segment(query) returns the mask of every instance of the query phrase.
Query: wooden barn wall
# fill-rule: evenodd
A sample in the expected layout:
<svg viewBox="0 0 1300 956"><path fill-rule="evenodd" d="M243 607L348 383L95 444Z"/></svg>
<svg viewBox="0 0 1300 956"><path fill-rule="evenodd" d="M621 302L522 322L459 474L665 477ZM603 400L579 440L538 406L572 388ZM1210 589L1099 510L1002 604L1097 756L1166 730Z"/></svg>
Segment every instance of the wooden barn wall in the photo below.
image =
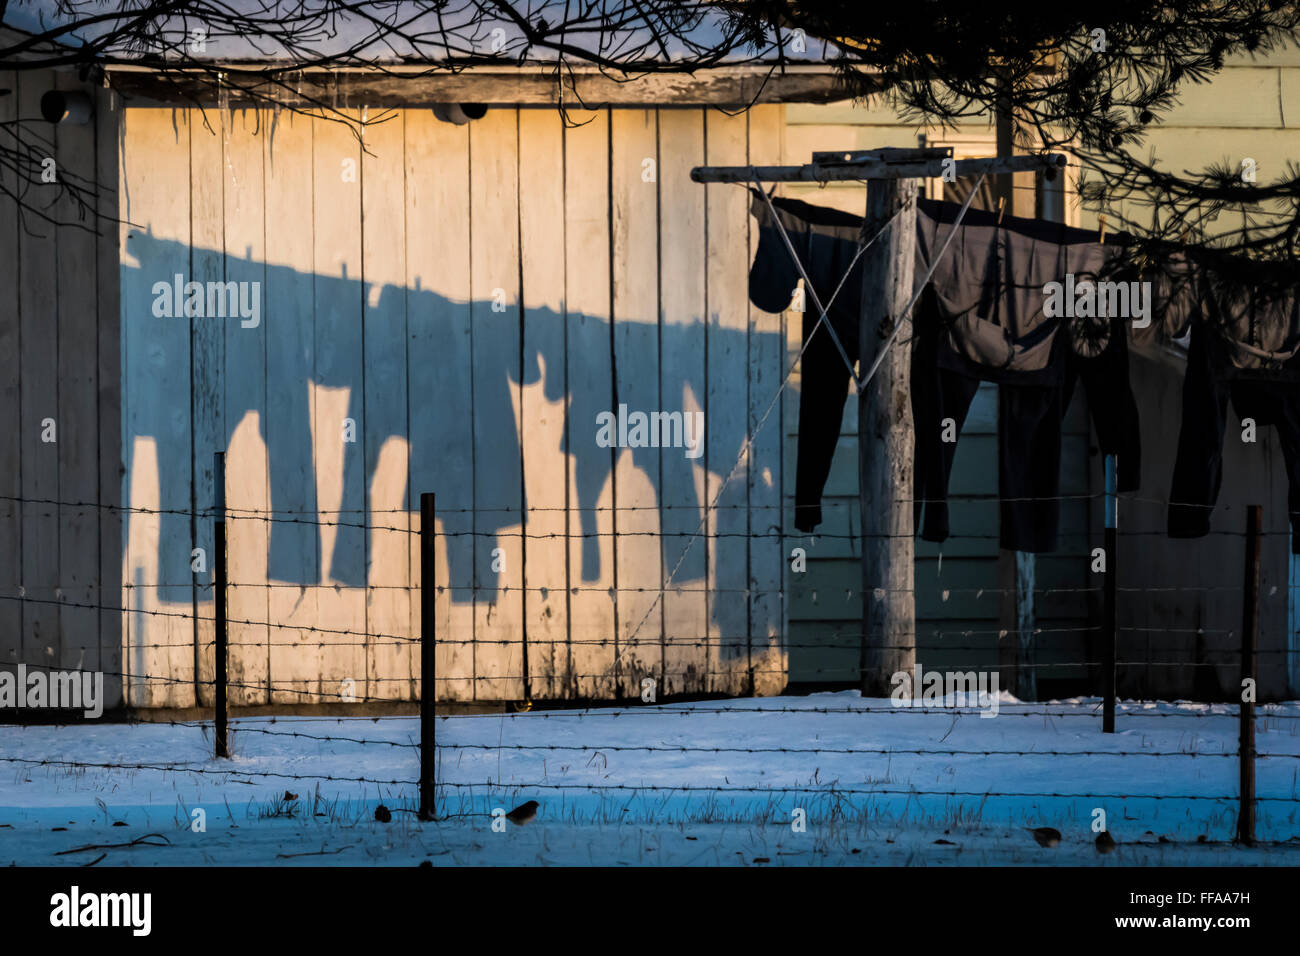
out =
<svg viewBox="0 0 1300 956"><path fill-rule="evenodd" d="M104 671L105 707L122 703L120 536L120 455L116 228L112 224L117 182L117 104L107 91L90 90L96 101L95 117L87 124L53 126L40 118L40 96L50 89L83 89L73 74L48 71L0 72L0 125L19 124L39 176L46 167L56 179L20 185L14 168L0 169L4 193L0 201L0 402L6 424L0 439L0 668L12 671L14 663L46 669ZM59 191L62 182L79 182L93 198L87 210ZM10 196L20 191L24 209Z"/></svg>
<svg viewBox="0 0 1300 956"><path fill-rule="evenodd" d="M742 188L691 184L691 165L780 162L785 107L763 106L737 116L693 109L584 112L496 108L464 127L438 122L428 109L369 114L363 145L341 124L289 112L131 108L124 113L121 166L122 438L129 514L120 561L132 608L124 640L131 673L170 678L129 682L131 705L180 707L209 702L212 660L211 519L214 451L226 451L233 704L415 700L419 695L420 586L436 586L439 699L464 701L635 696L653 678L657 694L776 692L786 685L779 506L783 484L781 406L764 424L747 465L736 460L783 377L785 317L751 309L746 294L753 226ZM628 409L705 413L704 444L697 459L678 448L606 448L596 445L596 413ZM155 284L185 280L260 283L261 319L155 316ZM420 581L420 493L437 493L437 581ZM208 550L206 570L192 571L192 549Z"/></svg>

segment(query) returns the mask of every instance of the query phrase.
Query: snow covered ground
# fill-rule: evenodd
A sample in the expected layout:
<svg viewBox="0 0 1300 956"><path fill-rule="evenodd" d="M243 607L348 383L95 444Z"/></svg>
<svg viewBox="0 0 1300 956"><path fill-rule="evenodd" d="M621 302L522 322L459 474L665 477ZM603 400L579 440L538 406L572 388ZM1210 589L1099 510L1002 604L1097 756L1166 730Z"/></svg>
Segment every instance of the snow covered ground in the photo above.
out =
<svg viewBox="0 0 1300 956"><path fill-rule="evenodd" d="M0 865L407 864L907 864L1300 864L1300 703L1258 709L1257 736L1257 761L1258 848L1235 847L1237 715L1229 705L1123 703L1115 735L1102 735L1096 699L1021 705L1005 697L994 720L968 708L899 711L885 701L843 693L674 705L446 718L438 720L440 822L417 822L417 718L255 718L233 721L232 760L211 759L211 725L93 724L59 727L0 727ZM492 817L532 798L540 803L536 821L522 828ZM1098 855L1091 823L1099 810L1120 846L1113 855ZM1055 826L1063 835L1060 847L1040 848L1024 827ZM380 802L393 811L391 823L374 820Z"/></svg>

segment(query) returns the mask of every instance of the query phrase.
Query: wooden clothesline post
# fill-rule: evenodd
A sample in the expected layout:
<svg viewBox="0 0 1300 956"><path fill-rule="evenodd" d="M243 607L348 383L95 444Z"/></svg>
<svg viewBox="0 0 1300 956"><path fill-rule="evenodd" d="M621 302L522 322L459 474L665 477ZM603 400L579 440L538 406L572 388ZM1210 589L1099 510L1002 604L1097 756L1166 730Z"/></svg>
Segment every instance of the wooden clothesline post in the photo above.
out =
<svg viewBox="0 0 1300 956"><path fill-rule="evenodd" d="M860 685L864 696L889 697L894 673L912 673L915 663L915 620L912 456L914 447L909 388L910 336L889 337L892 331L911 317L901 313L912 300L917 180L923 178L998 175L1063 167L1065 155L1010 156L954 160L950 146L814 153L810 163L799 166L753 167L694 167L690 179L700 183L806 182L866 181L865 236L880 234L863 256L863 281L859 333L858 380L880 361L875 376L859 391L858 442L860 527L863 542L861 568L862 627L860 638ZM891 348L881 361L881 347Z"/></svg>
<svg viewBox="0 0 1300 956"><path fill-rule="evenodd" d="M863 697L890 697L894 673L915 673L915 626L913 496L913 423L911 417L909 377L911 335L899 335L872 380L858 390L858 449L859 521L862 547L861 574L862 624L859 675ZM865 221L866 236L885 229L864 257L861 311L859 320L860 378L878 361L887 338L906 317L902 313L912 297L915 247L917 179L880 179L868 182ZM912 686L912 695L919 696L922 689Z"/></svg>

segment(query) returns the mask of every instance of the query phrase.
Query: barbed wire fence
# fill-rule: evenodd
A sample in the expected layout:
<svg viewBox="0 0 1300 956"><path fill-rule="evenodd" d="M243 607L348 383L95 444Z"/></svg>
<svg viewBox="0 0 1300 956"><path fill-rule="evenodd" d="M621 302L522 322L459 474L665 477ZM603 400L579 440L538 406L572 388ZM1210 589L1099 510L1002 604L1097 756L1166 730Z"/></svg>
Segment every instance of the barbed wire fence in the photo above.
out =
<svg viewBox="0 0 1300 956"><path fill-rule="evenodd" d="M210 688L212 701L213 763L196 766L193 761L98 761L0 754L0 762L26 766L142 770L255 779L392 786L418 799L418 816L427 820L470 815L464 807L479 807L484 793L584 793L602 795L750 794L768 798L820 789L834 799L873 795L986 799L1185 801L1235 808L1235 828L1222 842L1256 843L1255 809L1259 803L1297 804L1296 795L1256 794L1255 775L1257 761L1297 761L1300 753L1257 750L1256 724L1300 728L1300 715L1278 706L1255 705L1256 662L1296 654L1290 647L1258 648L1261 540L1265 537L1259 507L1247 508L1247 527L1239 532L1218 532L1227 540L1240 541L1243 570L1242 584L1126 587L1115 561L1119 533L1112 499L1105 496L1107 566L1100 585L1036 588L1035 597L1069 594L1100 598L1101 616L1077 624L1034 626L1026 634L1015 628L914 628L897 647L915 650L919 638L940 639L944 651L983 654L1003 643L1087 637L1100 654L1046 661L1016 660L1014 667L1073 669L1095 676L1103 689L1098 707L1055 704L1003 704L996 715L1012 719L1088 721L1104 736L1130 719L1223 722L1234 715L1221 707L1156 711L1124 705L1117 700L1115 673L1119 669L1223 667L1212 661L1163 661L1117 656L1119 635L1151 633L1175 637L1202 636L1214 629L1126 624L1119 619L1119 593L1221 592L1241 600L1242 622L1237 660L1243 694L1236 711L1238 730L1235 750L1194 748L1116 749L1101 745L1070 748L1029 746L945 746L946 737L917 746L884 740L875 745L823 745L794 738L773 744L735 741L735 728L725 723L736 715L751 714L758 722L812 716L829 722L859 720L887 714L890 723L939 713L955 721L988 713L977 694L945 694L940 704L918 704L919 689L913 688L912 701L862 701L843 706L820 706L815 702L717 700L643 701L633 696L616 697L603 706L572 707L556 700L561 709L523 709L541 703L525 696L523 707L491 715L502 722L497 742L482 742L468 732L484 715L450 712L446 694L423 692L455 682L500 687L507 680L527 688L528 671L448 676L437 674L437 647L473 644L485 649L519 643L511 640L438 632L435 600L446 589L484 594L499 592L501 587L438 585L434 565L439 536L470 534L500 536L501 532L440 531L433 495L422 496L420 529L353 521L351 526L418 535L423 581L433 586L375 585L420 592L422 630L419 636L308 623L244 618L230 614L223 597L229 588L275 586L265 581L245 581L228 569L223 525L228 521L280 521L326 525L339 523L332 519L223 508L220 503L195 515L183 510L170 513L212 520L216 526L211 615L131 605L132 585L124 587L122 603L39 597L22 588L18 594L0 594L0 601L180 619L195 628L199 621L212 623L212 640L168 641L132 645L132 650L194 648L215 653L212 677L132 672L130 667L96 672L128 682ZM1201 761L1214 766L1236 764L1238 785L1234 793L1226 773L1219 793L1105 792L1062 787L1037 789L892 787L868 782L794 785L778 780L763 785L686 779L665 783L656 778L618 782L556 782L546 777L504 780L500 774L473 781L447 771L466 755L489 754L542 757L631 754L704 762L725 754L817 763L826 759L969 758L1016 761L1090 757L1129 760ZM419 694L411 693L409 678L370 675L365 693L300 687L289 681L232 679L227 662L229 628L235 624L267 628L266 640L242 642L254 647L325 648L387 644L412 652L419 644ZM292 713L296 701L376 704L419 708L419 734L400 741L346 732L311 733L294 726L286 730L227 715L230 690L260 691ZM227 766L231 733L382 748L410 754L411 774L399 777L278 771ZM692 635L670 641L668 650L729 646L743 648L751 695L756 672L788 677L790 651L824 649L825 641L796 641L783 634L778 643L779 654L766 666L756 666L751 637ZM602 737L615 720L632 712L653 718L655 725L692 726L691 738L674 744L657 731L638 739ZM507 741L504 727L592 727L591 736L575 741L544 733L529 742ZM613 650L615 665L629 642L614 635L594 640L571 636L542 643L597 646ZM816 585L784 585L778 589L689 588L684 590L787 596ZM669 576L655 586L617 587L618 592L664 595L676 590ZM779 541L782 548L797 535L763 531L744 534L743 538ZM5 661L33 669L81 672L46 661ZM61 508L110 507L73 502L23 500L27 503ZM666 687L669 659L662 657L660 667L645 672ZM944 587L946 595L963 590L994 594L1009 589ZM569 679L610 679L610 671L569 675ZM843 675L843 667L805 668L805 672ZM383 693L387 683L405 684L406 693ZM1125 494L1119 502L1166 503ZM995 496L954 496L954 500L998 501ZM118 511L160 514L162 509L113 508ZM862 633L840 632L839 637L862 640ZM188 726L208 726L208 721L177 721ZM996 535L954 535L982 541ZM519 537L553 537L519 530ZM643 673L635 672L630 686L636 687ZM692 676L706 679L711 672L695 671ZM406 719L385 714L371 720ZM1221 629L1217 636L1232 637L1231 629ZM611 686L619 690L627 685L616 679ZM590 587L591 591L609 592L608 587ZM587 532L605 537L619 532ZM341 726L350 718L335 716ZM857 597L850 588L845 599Z"/></svg>
<svg viewBox="0 0 1300 956"><path fill-rule="evenodd" d="M1231 760L1237 763L1239 788L1236 793L1160 793L1045 790L980 790L831 786L834 794L1143 801L1200 801L1236 806L1236 825L1231 838L1215 841L1202 836L1195 842L1256 844L1255 809L1258 802L1298 805L1293 781L1291 794L1259 796L1254 786L1257 760L1297 760L1300 753L1259 752L1256 746L1257 659L1296 654L1290 647L1259 649L1260 543L1268 533L1289 537L1289 532L1263 532L1261 507L1249 506L1245 530L1218 534L1243 540L1243 581L1241 585L1171 585L1156 587L1121 587L1117 564L1118 496L1114 491L1115 463L1112 457L1106 464L1108 491L1101 496L1077 495L1077 499L1103 497L1105 507L1103 585L1036 589L1038 596L1067 593L1101 596L1101 619L1078 627L1032 627L1023 635L1014 628L989 629L1001 639L1091 633L1101 636L1099 657L1015 664L1021 668L1080 668L1098 675L1103 689L1096 712L1036 706L1021 710L1000 709L996 716L1089 720L1104 734L1115 733L1117 718L1144 717L1191 720L1220 719L1234 715L1209 710L1152 712L1118 706L1116 669L1222 667L1213 661L1160 661L1118 658L1117 646L1120 633L1233 636L1234 630L1121 624L1118 613L1120 593L1220 592L1239 595L1242 609L1241 646L1235 653L1240 676L1240 703L1236 708L1238 731L1236 752L1188 749L1120 751L1103 749L906 747L694 746L642 743L470 743L454 741L434 740L434 749L455 754L464 751L600 754L630 752L671 755L692 754L922 756L1002 758L1117 757L1125 759ZM688 704L665 707L637 707L637 713L697 720L742 713L762 714L766 718L784 714L927 716L937 712L956 717L988 715L962 706L968 695L959 692L955 704L912 709L920 696L914 688L912 701L891 706L789 707ZM594 791L624 793L762 793L768 795L808 791L809 787L670 784L559 784L541 780L514 781L508 787L520 791ZM509 721L582 720L626 716L626 711L588 710L504 715ZM477 782L434 780L429 786L455 790L491 790L505 785L501 778ZM1264 705L1258 714L1283 723L1300 719L1300 715ZM974 636L979 630L925 631L928 637ZM944 649L988 652L988 644L946 644ZM1167 506L1168 501L1124 495L1123 500ZM824 648L823 642L806 645L787 640L782 646L787 651L801 646ZM973 587L964 590L986 594L1017 589ZM902 636L913 639L898 648L915 651L916 630ZM839 632L838 637L870 638L874 636ZM998 535L969 535L983 540ZM996 496L974 496L998 502ZM959 589L943 588L945 596ZM850 588L845 599L857 597Z"/></svg>

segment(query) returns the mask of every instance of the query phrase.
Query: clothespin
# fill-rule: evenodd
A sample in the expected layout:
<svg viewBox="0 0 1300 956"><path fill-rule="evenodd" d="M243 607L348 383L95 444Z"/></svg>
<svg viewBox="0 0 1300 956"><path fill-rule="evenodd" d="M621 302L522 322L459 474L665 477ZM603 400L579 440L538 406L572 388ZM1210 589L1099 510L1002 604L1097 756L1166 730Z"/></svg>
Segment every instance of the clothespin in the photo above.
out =
<svg viewBox="0 0 1300 956"><path fill-rule="evenodd" d="M1000 225L1001 223L1005 205L1005 197L999 195L998 202L998 209L997 224Z"/></svg>
<svg viewBox="0 0 1300 956"><path fill-rule="evenodd" d="M1104 245L1106 232L1106 219L1104 215L1099 215L1100 230L1099 243Z"/></svg>

